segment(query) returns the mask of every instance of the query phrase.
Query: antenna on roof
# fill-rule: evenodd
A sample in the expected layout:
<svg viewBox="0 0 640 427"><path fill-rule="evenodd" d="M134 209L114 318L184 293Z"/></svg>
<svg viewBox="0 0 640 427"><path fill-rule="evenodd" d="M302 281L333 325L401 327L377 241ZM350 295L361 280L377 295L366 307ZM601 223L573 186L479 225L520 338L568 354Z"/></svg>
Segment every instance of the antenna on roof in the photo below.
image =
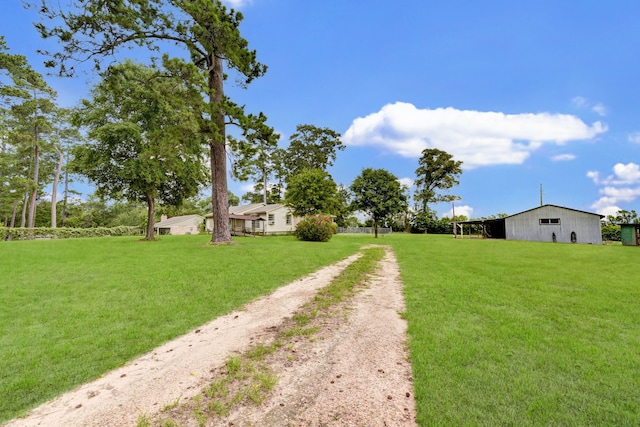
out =
<svg viewBox="0 0 640 427"><path fill-rule="evenodd" d="M543 186L541 182L540 187L540 206L543 206Z"/></svg>

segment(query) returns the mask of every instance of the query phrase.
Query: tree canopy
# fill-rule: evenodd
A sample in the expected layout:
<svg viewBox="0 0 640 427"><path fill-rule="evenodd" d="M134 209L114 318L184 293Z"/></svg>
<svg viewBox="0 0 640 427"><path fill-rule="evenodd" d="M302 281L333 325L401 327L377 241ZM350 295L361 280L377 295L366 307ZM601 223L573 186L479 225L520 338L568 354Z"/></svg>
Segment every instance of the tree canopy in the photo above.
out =
<svg viewBox="0 0 640 427"><path fill-rule="evenodd" d="M303 170L290 178L285 195L285 204L292 209L293 214L299 216L305 216L323 213L328 214L332 214L337 211L339 204L336 184L327 172L320 169Z"/></svg>
<svg viewBox="0 0 640 427"><path fill-rule="evenodd" d="M199 128L198 116L193 111L191 98L199 96L198 88L191 87L189 78L184 78L185 69L180 61L165 61L165 68L147 67L126 60L123 64L111 66L102 75L102 81L93 88L91 100L83 100L81 109L76 114L76 121L89 129L90 144L75 147L74 170L86 176L97 185L97 195L116 199L123 198L132 201L147 202L148 212L146 239L153 240L154 210L156 201L169 205L178 205L185 199L197 194L200 185L205 181L204 154Z"/></svg>
<svg viewBox="0 0 640 427"><path fill-rule="evenodd" d="M226 133L225 126L230 123L245 124L243 108L232 103L224 94L224 82L227 76L226 72L232 70L237 72L237 82L243 87L266 72L266 66L257 61L256 51L248 48L248 43L240 34L239 27L243 17L241 13L225 7L220 0L121 0L117 1L87 0L61 8L57 1L42 0L32 4L44 19L35 25L43 37L56 39L61 47L57 52L41 52L49 56L46 66L57 68L60 75L74 75L78 63L93 61L96 69L100 69L102 61L113 56L120 48L136 46L148 48L152 54L170 45L182 46L189 54L192 64L202 70L201 79L207 85L202 97L208 104L200 119L199 130L203 140L209 145L210 156L214 227L212 242L228 242L231 238L228 220L228 214Z"/></svg>
<svg viewBox="0 0 640 427"><path fill-rule="evenodd" d="M0 133L1 140L0 168L4 179L0 186L0 210L6 211L6 207L12 204L11 225L15 222L17 202L22 198L22 217L21 226L34 227L36 210L37 197L47 179L51 175L49 167L41 168L41 160L49 161L48 154L52 152L52 122L57 107L55 102L56 94L47 84L41 75L32 69L24 56L10 54L3 38L0 37Z"/></svg>
<svg viewBox="0 0 640 427"><path fill-rule="evenodd" d="M422 154L419 160L419 166L416 170L416 180L415 182L416 190L414 198L420 211L427 212L429 203L456 201L457 196L438 194L438 190L445 191L459 184L458 178L462 171L461 166L463 162L453 160L453 156L447 152L437 149L428 149L422 150Z"/></svg>
<svg viewBox="0 0 640 427"><path fill-rule="evenodd" d="M407 210L407 197L402 186L396 176L384 169L378 169L366 168L362 172L353 182L350 188L353 195L352 204L354 211L359 210L369 215L372 219L374 223L375 237L378 238L378 228L381 223L396 214Z"/></svg>
<svg viewBox="0 0 640 427"><path fill-rule="evenodd" d="M284 152L279 154L281 163L282 172L286 182L292 177L303 171L317 169L322 170L326 172L328 167L333 165L336 159L337 151L346 149L341 140L340 134L328 128L322 128L312 125L306 124L304 125L297 125L295 133L291 135L289 146Z"/></svg>

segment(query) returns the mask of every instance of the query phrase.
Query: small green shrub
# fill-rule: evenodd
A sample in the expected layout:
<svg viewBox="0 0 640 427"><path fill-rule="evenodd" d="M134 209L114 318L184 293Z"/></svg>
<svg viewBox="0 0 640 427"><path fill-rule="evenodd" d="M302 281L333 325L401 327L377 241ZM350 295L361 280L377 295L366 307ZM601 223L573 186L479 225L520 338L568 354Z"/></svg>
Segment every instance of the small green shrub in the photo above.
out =
<svg viewBox="0 0 640 427"><path fill-rule="evenodd" d="M309 216L304 219L296 226L295 235L299 240L308 241L316 241L325 242L331 239L331 237L337 232L337 226L332 221L331 217L327 215L312 215L314 216Z"/></svg>

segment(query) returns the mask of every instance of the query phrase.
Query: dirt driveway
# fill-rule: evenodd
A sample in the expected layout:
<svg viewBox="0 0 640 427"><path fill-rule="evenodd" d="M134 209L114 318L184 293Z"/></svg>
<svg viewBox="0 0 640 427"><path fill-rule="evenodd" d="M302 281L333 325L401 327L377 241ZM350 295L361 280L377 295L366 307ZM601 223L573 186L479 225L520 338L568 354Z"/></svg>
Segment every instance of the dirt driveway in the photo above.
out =
<svg viewBox="0 0 640 427"><path fill-rule="evenodd" d="M311 339L302 339L286 350L292 353L272 366L279 381L261 406L241 405L221 419L207 421L207 425L242 426L415 426L415 411L411 373L406 344L406 323L399 314L405 309L398 267L393 252L388 248L376 274L369 281L364 289L353 297L342 315L335 316ZM142 419L155 419L167 406L192 399L209 383L230 355L241 353L257 342L269 342L280 324L359 256L355 255L280 288L271 294L249 304L242 311L236 311L212 321L97 379L36 408L27 417L9 422L7 426L137 426ZM198 425L195 420L180 421L179 425Z"/></svg>

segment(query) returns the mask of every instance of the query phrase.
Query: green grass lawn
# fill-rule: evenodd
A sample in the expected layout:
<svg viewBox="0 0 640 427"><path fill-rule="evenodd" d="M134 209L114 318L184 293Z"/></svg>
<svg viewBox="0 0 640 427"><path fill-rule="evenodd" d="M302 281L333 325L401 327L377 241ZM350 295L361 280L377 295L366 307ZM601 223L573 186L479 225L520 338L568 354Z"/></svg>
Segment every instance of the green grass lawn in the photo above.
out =
<svg viewBox="0 0 640 427"><path fill-rule="evenodd" d="M640 252L637 248L462 239L445 236L395 234L374 240L372 236L337 236L325 244L297 242L294 238L240 238L233 246L207 246L208 236L165 236L159 243L140 242L134 238L108 238L0 243L0 422L118 366L156 346L303 275L351 254L367 243L391 244L397 254L405 287L411 356L419 425L640 425L640 284L636 273Z"/></svg>
<svg viewBox="0 0 640 427"><path fill-rule="evenodd" d="M412 365L414 373L419 425L430 425L577 425L640 425L640 282L637 271L640 251L631 247L575 245L491 240L455 240L448 236L417 236L395 235L385 239L395 247L405 285Z"/></svg>
<svg viewBox="0 0 640 427"><path fill-rule="evenodd" d="M0 242L0 423L77 385L90 380L163 343L312 271L357 251L369 238L334 239L323 244L300 242L291 237L259 238L238 238L233 246L208 246L209 236L165 236L158 242L142 242L135 238L106 238Z"/></svg>

